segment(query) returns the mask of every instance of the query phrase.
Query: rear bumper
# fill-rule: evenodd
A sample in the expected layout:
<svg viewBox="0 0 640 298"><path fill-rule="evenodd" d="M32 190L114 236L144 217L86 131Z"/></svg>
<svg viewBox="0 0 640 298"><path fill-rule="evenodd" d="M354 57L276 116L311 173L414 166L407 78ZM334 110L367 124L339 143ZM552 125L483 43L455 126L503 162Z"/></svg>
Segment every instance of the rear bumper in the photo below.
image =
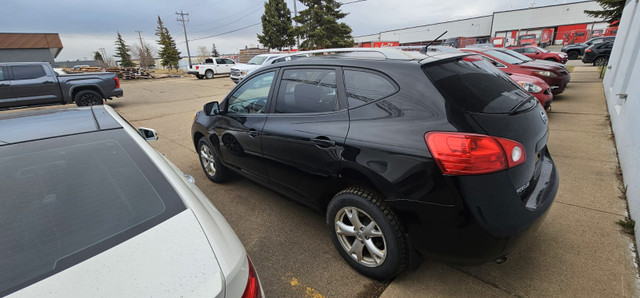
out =
<svg viewBox="0 0 640 298"><path fill-rule="evenodd" d="M459 203L454 206L445 206L407 200L388 201L400 215L407 230L407 237L412 247L427 257L455 264L476 265L496 260L510 253L516 246L535 232L543 222L557 192L559 180L557 171L548 151L544 149L544 154L539 161L539 174L532 184L519 194L510 183L504 183L510 180L506 171L491 174L475 176L445 177L451 194L458 197Z"/></svg>
<svg viewBox="0 0 640 298"><path fill-rule="evenodd" d="M582 60L580 60L584 63L593 63L593 61L595 57L596 56L591 53L586 53L586 54L582 56Z"/></svg>
<svg viewBox="0 0 640 298"><path fill-rule="evenodd" d="M122 97L123 95L123 90L121 88L117 88L115 89L111 92L111 96L108 97Z"/></svg>
<svg viewBox="0 0 640 298"><path fill-rule="evenodd" d="M200 75L198 71L187 71L187 74Z"/></svg>

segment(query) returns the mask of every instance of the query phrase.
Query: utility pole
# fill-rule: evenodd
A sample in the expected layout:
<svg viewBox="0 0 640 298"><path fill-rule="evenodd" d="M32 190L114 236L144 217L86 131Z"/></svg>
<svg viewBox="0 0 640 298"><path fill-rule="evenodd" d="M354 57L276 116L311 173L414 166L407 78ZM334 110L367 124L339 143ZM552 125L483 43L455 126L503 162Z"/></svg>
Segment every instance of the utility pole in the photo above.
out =
<svg viewBox="0 0 640 298"><path fill-rule="evenodd" d="M297 17L297 9L296 4L297 0L293 0L294 12L294 16ZM296 34L296 38L297 48L299 52L300 50L300 46L299 35ZM298 25L297 20L296 22L294 18L295 26L297 29Z"/></svg>
<svg viewBox="0 0 640 298"><path fill-rule="evenodd" d="M182 9L180 13L176 12L176 15L180 16L180 18L176 20L183 23L183 30L184 32L186 45L188 57L189 64L190 68L192 65L189 47L187 36L186 27L186 22L190 21L189 20L185 20L184 16L188 16L190 14L186 13L183 13Z"/></svg>
<svg viewBox="0 0 640 298"><path fill-rule="evenodd" d="M141 49L145 50L143 49L145 48L141 37L141 32L143 31L138 30L134 31L138 33L141 46Z"/></svg>

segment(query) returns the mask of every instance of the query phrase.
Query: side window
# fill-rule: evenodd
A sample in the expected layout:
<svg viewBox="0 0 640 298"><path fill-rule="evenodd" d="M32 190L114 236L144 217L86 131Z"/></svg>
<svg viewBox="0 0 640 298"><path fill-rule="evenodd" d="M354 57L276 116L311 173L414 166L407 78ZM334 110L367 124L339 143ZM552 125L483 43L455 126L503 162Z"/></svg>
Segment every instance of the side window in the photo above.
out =
<svg viewBox="0 0 640 298"><path fill-rule="evenodd" d="M276 113L306 113L327 112L335 110L337 99L336 71L332 69L291 69L285 71L281 81L276 103Z"/></svg>
<svg viewBox="0 0 640 298"><path fill-rule="evenodd" d="M225 59L227 58L223 59L226 64L234 65L235 63L235 62L229 59Z"/></svg>
<svg viewBox="0 0 640 298"><path fill-rule="evenodd" d="M513 50L519 53L524 53L524 48L516 48L514 49Z"/></svg>
<svg viewBox="0 0 640 298"><path fill-rule="evenodd" d="M499 68L505 68L507 67L503 64L499 62L484 56L483 57L484 59L493 65Z"/></svg>
<svg viewBox="0 0 640 298"><path fill-rule="evenodd" d="M525 48L525 53L535 54L536 52L537 51L533 48Z"/></svg>
<svg viewBox="0 0 640 298"><path fill-rule="evenodd" d="M225 59L218 58L214 59L216 60L216 64L225 64L227 63L223 60Z"/></svg>
<svg viewBox="0 0 640 298"><path fill-rule="evenodd" d="M21 65L19 66L12 66L13 78L15 80L33 79L43 77L47 75L41 65Z"/></svg>
<svg viewBox="0 0 640 298"><path fill-rule="evenodd" d="M344 77L349 108L356 107L388 96L396 92L397 90L396 86L383 76L374 73L354 70L344 70Z"/></svg>
<svg viewBox="0 0 640 298"><path fill-rule="evenodd" d="M206 58L205 61L206 64L211 64L215 63L212 61L214 60L210 58Z"/></svg>
<svg viewBox="0 0 640 298"><path fill-rule="evenodd" d="M257 114L266 112L267 101L271 88L274 77L275 71L264 73L250 79L243 83L228 99L227 107L228 106L227 112L231 114Z"/></svg>

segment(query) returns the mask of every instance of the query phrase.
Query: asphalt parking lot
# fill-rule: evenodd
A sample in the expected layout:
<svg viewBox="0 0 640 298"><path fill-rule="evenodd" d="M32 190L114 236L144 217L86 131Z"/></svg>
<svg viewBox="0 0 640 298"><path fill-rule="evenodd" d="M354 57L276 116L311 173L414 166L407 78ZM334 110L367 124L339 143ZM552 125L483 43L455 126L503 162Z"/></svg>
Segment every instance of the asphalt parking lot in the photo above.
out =
<svg viewBox="0 0 640 298"><path fill-rule="evenodd" d="M151 144L186 173L193 175L197 184L227 219L245 245L260 275L266 295L270 297L341 297L474 296L609 296L632 297L637 295L637 270L633 267L632 241L621 233L615 221L625 216L626 204L620 198L620 183L616 174L617 162L601 86L594 68L577 64L572 80L564 94L556 96L550 116L550 134L549 146L560 173L561 184L556 201L540 231L513 254L504 265L490 264L474 267L456 267L426 260L416 271L406 271L389 285L371 281L351 269L341 258L331 243L324 221L325 216L238 176L222 185L212 183L203 174L189 134L193 116L207 102L222 99L234 85L227 76L210 80L198 80L194 77L144 81L123 82L124 97L108 103L136 127L142 126L156 129L161 139Z"/></svg>

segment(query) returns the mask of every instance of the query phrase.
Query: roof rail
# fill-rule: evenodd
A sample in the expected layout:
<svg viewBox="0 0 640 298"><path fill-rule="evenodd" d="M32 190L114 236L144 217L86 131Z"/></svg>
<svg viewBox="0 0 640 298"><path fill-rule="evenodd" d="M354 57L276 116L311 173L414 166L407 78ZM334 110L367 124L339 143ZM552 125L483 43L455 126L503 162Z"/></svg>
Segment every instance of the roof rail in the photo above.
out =
<svg viewBox="0 0 640 298"><path fill-rule="evenodd" d="M415 60L416 58L412 55L400 50L388 48L332 48L328 49L323 49L299 52L291 54L287 56L293 56L304 55L311 56L320 54L325 55L337 54L340 55L355 58L367 58L397 60Z"/></svg>

